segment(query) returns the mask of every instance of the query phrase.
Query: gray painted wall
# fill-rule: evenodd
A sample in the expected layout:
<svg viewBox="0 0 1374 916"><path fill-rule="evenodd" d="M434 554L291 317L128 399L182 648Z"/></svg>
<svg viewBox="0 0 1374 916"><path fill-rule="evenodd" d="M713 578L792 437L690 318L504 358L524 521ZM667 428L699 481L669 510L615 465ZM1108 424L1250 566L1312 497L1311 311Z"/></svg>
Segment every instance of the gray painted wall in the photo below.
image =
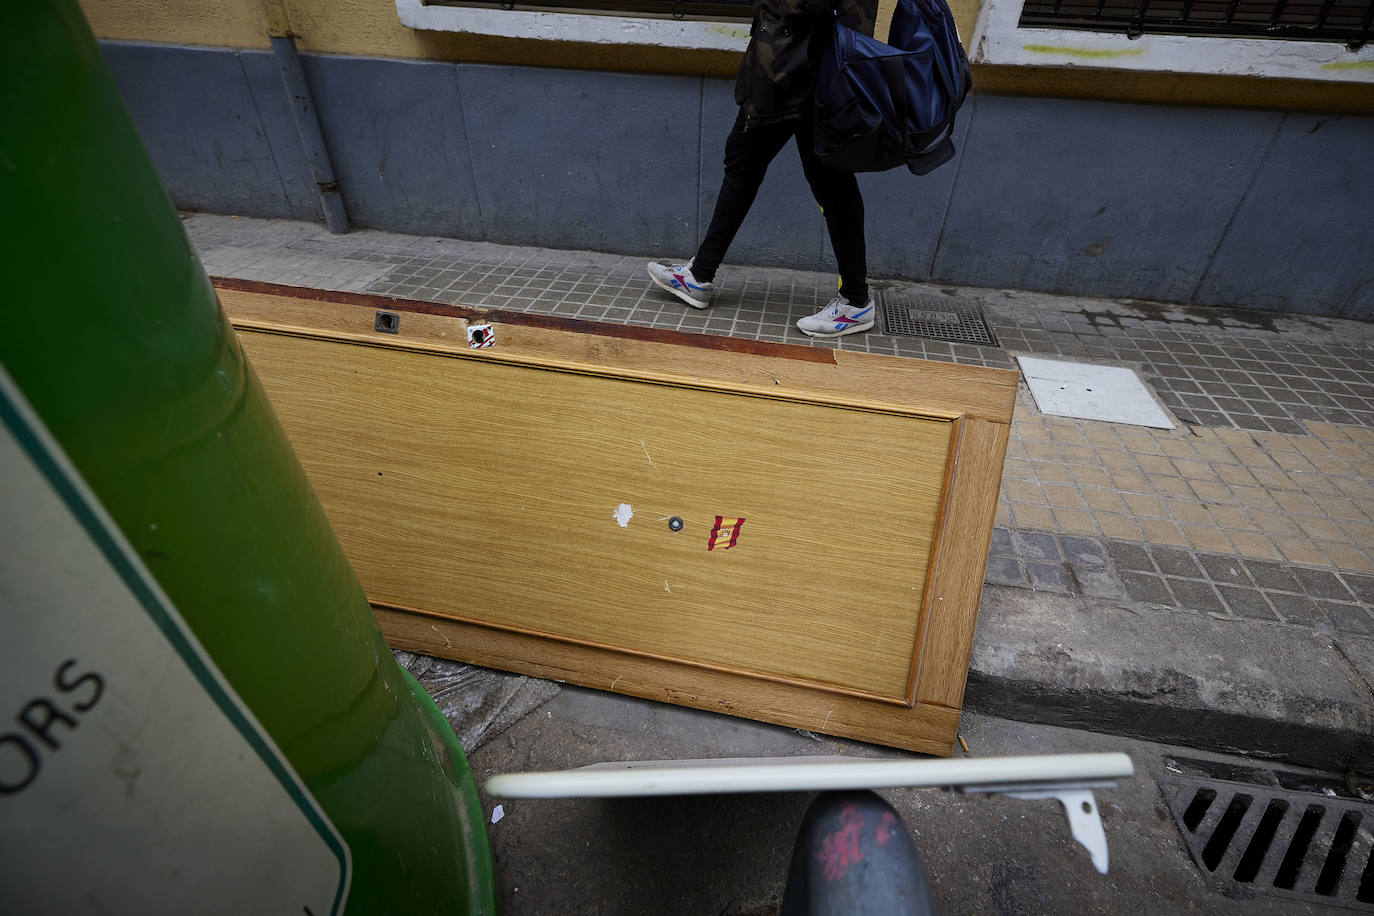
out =
<svg viewBox="0 0 1374 916"><path fill-rule="evenodd" d="M870 267L873 275L972 285L1303 312L1374 320L1374 181L1369 180L1374 118L975 95L960 114L956 161L921 179L899 170L860 177L866 200ZM359 226L496 242L686 258L710 217L721 175L721 153L735 110L729 80L326 56L304 61L349 217ZM322 219L271 53L110 42L103 47L132 114L175 200L181 208L257 216ZM790 149L778 157L727 262L833 269L822 219Z"/></svg>

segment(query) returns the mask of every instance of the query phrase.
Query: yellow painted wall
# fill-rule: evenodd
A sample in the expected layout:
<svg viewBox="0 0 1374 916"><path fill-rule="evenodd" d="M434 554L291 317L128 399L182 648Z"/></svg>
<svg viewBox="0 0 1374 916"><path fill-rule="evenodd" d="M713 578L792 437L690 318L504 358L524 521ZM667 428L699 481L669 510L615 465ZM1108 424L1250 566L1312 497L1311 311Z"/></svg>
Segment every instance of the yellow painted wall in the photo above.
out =
<svg viewBox="0 0 1374 916"><path fill-rule="evenodd" d="M288 25L303 52L573 68L711 75L733 75L738 65L738 53L594 45L413 30L400 24L393 0L141 0L81 0L81 5L98 38L173 44L268 49L270 7L283 7Z"/></svg>
<svg viewBox="0 0 1374 916"><path fill-rule="evenodd" d="M243 48L266 48L269 20L280 10L305 51L404 58L469 59L485 46L502 42L490 38L453 36L411 29L401 26L392 0L170 0L82 0L82 8L100 38ZM547 49L551 42L513 39L511 45L532 44L546 48L533 63L584 66L574 47L588 54L596 49L568 45L567 56ZM979 6L978 0L952 0L950 5L965 42L972 35ZM611 50L619 60L627 49L623 46ZM691 52L691 57L703 57L703 52Z"/></svg>
<svg viewBox="0 0 1374 916"><path fill-rule="evenodd" d="M266 49L273 16L283 16L304 52L367 56L732 77L740 61L738 53L595 45L412 30L400 24L393 0L80 0L98 37L174 44ZM1336 84L1237 76L1204 77L1174 73L1075 68L976 65L973 78L978 90L1000 93L1374 114L1374 91L1366 84ZM973 35L980 0L950 0L964 42Z"/></svg>
<svg viewBox="0 0 1374 916"><path fill-rule="evenodd" d="M1032 67L1001 65L974 65L974 85L979 91L1002 94L1248 108L1360 115L1374 115L1374 89L1367 84L1343 83L1295 79L1061 67Z"/></svg>
<svg viewBox="0 0 1374 916"><path fill-rule="evenodd" d="M82 8L96 35L101 38L244 48L268 48L266 14L260 0L98 0L82 0Z"/></svg>

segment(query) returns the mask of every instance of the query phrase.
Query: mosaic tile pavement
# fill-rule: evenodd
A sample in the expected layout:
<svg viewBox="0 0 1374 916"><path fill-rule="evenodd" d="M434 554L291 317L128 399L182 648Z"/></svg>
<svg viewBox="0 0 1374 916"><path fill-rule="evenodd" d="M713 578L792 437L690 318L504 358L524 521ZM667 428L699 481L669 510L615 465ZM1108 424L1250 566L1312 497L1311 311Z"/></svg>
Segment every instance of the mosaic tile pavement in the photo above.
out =
<svg viewBox="0 0 1374 916"><path fill-rule="evenodd" d="M1374 636L1374 325L1331 319L939 286L875 280L874 288L982 305L1001 347L927 341L872 332L827 342L813 341L794 329L795 318L815 311L834 294L832 274L727 265L719 275L711 309L692 310L656 288L644 274L645 257L516 247L361 230L335 237L316 224L187 213L183 222L211 274L623 323L1015 369L1015 355L1030 355L1133 367L1179 423L1176 430L1160 430L1042 415L1023 385L1012 429L987 577L989 583L1271 622L1276 625Z"/></svg>
<svg viewBox="0 0 1374 916"><path fill-rule="evenodd" d="M1032 315L1019 310L1015 328L1008 328L1000 342L1010 350L1089 361L1095 359L1136 364L1166 406L1187 424L1305 435L1304 420L1374 428L1374 377L1371 373L1368 333L1361 347L1342 340L1339 329L1350 322L1230 310L1183 309L1155 303L1070 301Z"/></svg>
<svg viewBox="0 0 1374 916"><path fill-rule="evenodd" d="M999 527L994 528L986 581L995 585L1026 588L1058 594L1116 600L1128 599L1141 604L1194 610L1220 617L1242 618L1364 636L1374 636L1374 576L1151 544Z"/></svg>
<svg viewBox="0 0 1374 916"><path fill-rule="evenodd" d="M1185 427L1182 431L1162 431L1038 415L1026 394L1021 394L1006 461L999 520L1016 527L1139 541L1169 546L1374 573L1374 429L1312 422L1305 424L1310 433L1301 436L1226 428Z"/></svg>

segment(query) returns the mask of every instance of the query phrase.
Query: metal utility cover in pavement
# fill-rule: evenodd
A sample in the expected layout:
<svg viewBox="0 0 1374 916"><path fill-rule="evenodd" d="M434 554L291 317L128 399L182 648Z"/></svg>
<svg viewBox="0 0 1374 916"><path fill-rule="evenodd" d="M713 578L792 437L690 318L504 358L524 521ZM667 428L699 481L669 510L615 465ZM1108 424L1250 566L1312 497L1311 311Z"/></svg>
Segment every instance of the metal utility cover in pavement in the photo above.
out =
<svg viewBox="0 0 1374 916"><path fill-rule="evenodd" d="M951 298L917 295L886 289L878 297L884 318L886 334L962 343L997 346L997 341L978 303Z"/></svg>
<svg viewBox="0 0 1374 916"><path fill-rule="evenodd" d="M1173 430L1174 425L1132 369L1027 357L1017 357L1021 370L1039 409L1043 413L1080 419L1097 420Z"/></svg>
<svg viewBox="0 0 1374 916"><path fill-rule="evenodd" d="M1192 857L1208 881L1221 892L1236 899L1259 894L1374 913L1374 859L1370 829L1374 824L1374 806L1348 799L1188 775L1159 779L1165 798Z"/></svg>

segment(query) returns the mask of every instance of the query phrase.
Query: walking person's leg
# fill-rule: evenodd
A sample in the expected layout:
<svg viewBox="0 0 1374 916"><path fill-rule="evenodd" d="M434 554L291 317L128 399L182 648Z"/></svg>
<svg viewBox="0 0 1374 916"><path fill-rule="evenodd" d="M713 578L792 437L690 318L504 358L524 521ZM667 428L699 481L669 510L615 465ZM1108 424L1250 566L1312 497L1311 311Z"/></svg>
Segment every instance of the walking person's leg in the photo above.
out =
<svg viewBox="0 0 1374 916"><path fill-rule="evenodd" d="M864 205L856 176L851 172L834 169L824 165L813 151L813 121L809 117L798 125L796 139L804 173L815 197L822 210L840 274L840 295L815 315L804 317L797 322L798 328L808 335L818 337L836 337L867 330L873 326L876 309L869 295L867 276Z"/></svg>
<svg viewBox="0 0 1374 916"><path fill-rule="evenodd" d="M707 307L716 272L752 205L770 164L792 135L796 122L748 126L742 109L725 143L724 175L711 222L695 256L686 265L674 266L651 262L648 271L655 283L697 308Z"/></svg>
<svg viewBox="0 0 1374 916"><path fill-rule="evenodd" d="M724 174L711 221L693 262L696 276L712 281L715 273L753 204L770 164L793 134L795 121L746 127L745 115L742 109L725 144Z"/></svg>

